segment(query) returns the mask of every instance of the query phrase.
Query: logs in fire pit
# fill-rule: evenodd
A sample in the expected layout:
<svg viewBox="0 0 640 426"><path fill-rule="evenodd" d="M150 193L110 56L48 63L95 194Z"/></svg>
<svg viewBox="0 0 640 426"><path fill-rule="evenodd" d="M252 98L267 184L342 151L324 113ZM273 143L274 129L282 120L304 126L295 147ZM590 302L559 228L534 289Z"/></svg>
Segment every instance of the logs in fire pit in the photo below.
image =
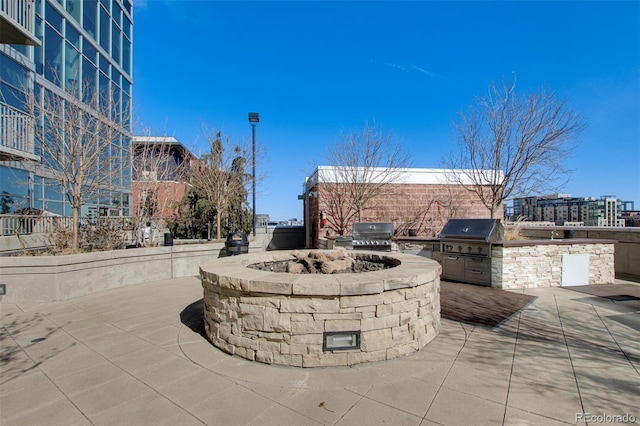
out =
<svg viewBox="0 0 640 426"><path fill-rule="evenodd" d="M347 273L355 273L377 271L397 266L392 258L382 258L376 257L369 260L362 258L355 258L349 255L345 249L341 249L332 252L313 250L309 252L303 251L295 251L291 253L294 259L279 261L267 261L249 265L250 268L266 271L277 272L285 272L297 274L324 274Z"/></svg>

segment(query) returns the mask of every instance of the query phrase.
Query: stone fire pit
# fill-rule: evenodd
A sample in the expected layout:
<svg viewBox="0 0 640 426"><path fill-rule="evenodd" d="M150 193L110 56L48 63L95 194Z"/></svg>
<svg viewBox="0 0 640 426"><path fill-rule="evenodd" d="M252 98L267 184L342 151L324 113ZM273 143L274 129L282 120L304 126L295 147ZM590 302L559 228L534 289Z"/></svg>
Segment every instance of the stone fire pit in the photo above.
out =
<svg viewBox="0 0 640 426"><path fill-rule="evenodd" d="M349 251L348 255L358 263L371 262L385 265L385 269L370 272L338 273L327 274L278 272L256 269L256 265L282 264L300 257L301 251L291 252L265 252L216 259L201 266L200 270L204 294L204 320L207 337L215 346L228 353L259 362L304 367L348 365L391 359L417 351L428 343L438 334L440 323L440 265L435 261L418 256L405 254ZM336 255L332 250L316 250L314 254L322 253Z"/></svg>

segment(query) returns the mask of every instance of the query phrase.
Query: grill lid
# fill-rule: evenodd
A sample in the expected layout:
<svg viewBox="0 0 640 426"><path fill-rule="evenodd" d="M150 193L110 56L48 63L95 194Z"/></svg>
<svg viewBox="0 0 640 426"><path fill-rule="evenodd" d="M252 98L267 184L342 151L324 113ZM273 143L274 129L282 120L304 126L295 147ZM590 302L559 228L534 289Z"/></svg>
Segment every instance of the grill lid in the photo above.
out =
<svg viewBox="0 0 640 426"><path fill-rule="evenodd" d="M390 240L393 236L393 222L383 223L354 223L353 228L353 239L357 241L360 240Z"/></svg>
<svg viewBox="0 0 640 426"><path fill-rule="evenodd" d="M475 240L491 242L503 239L504 231L499 219L450 219L445 225L439 235L440 239Z"/></svg>

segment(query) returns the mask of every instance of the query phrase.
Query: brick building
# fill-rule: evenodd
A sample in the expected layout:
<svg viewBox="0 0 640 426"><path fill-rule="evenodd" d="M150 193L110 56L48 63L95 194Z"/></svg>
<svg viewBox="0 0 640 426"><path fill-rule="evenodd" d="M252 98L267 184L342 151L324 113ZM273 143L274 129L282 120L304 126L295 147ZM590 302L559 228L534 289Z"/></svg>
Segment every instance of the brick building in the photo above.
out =
<svg viewBox="0 0 640 426"><path fill-rule="evenodd" d="M134 149L134 163L132 180L133 200L133 211L136 216L162 218L172 217L176 212L176 203L182 199L188 189L188 185L182 178L184 170L184 165L189 163L195 156L174 137L150 137L136 136L133 141Z"/></svg>
<svg viewBox="0 0 640 426"><path fill-rule="evenodd" d="M447 221L452 218L490 218L490 213L477 196L458 183L450 183L465 176L459 171L447 172L442 169L429 169L415 168L398 170L397 179L387 184L367 203L359 221L353 210L353 206L346 207L351 209L350 213L341 213L345 217L349 217L346 224L335 213L338 209L335 205L336 193L347 186L340 178L333 167L319 166L305 182L304 213L308 247L318 247L318 237L339 234L350 235L353 223L358 222L393 222L396 235L408 235L410 229L414 230L418 236L436 236ZM457 173L456 179L451 179L451 173ZM501 207L496 211L502 211Z"/></svg>

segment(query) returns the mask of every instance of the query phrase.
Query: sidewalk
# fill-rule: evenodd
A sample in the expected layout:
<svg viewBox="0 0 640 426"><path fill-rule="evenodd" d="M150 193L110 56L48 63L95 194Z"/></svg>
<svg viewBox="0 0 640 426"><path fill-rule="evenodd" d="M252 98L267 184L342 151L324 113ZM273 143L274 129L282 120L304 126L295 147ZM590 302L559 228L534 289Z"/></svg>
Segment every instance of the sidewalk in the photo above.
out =
<svg viewBox="0 0 640 426"><path fill-rule="evenodd" d="M1 305L0 354L0 425L321 425L546 425L607 423L640 424L640 300L610 300L555 287L525 291L538 297L528 308L494 331L443 319L440 335L420 352L400 359L350 367L307 369L266 365L227 355L211 345L198 333L198 312L202 291L198 277L189 277L130 286L55 304Z"/></svg>

